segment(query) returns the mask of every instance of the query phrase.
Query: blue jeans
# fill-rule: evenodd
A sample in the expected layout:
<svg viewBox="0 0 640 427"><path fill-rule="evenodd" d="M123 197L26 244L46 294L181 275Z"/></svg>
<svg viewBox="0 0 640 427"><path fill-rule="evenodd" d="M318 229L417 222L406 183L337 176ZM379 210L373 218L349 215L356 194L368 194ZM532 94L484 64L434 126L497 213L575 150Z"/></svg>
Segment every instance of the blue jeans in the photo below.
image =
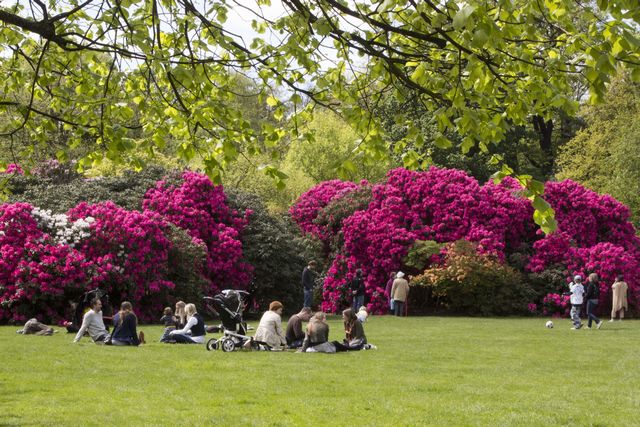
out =
<svg viewBox="0 0 640 427"><path fill-rule="evenodd" d="M594 311L596 307L598 304L598 299L588 299L587 304L588 327L592 327L592 322L593 320L596 324L600 323L600 319L599 318L595 316Z"/></svg>
<svg viewBox="0 0 640 427"><path fill-rule="evenodd" d="M303 307L310 307L312 306L313 296L313 289L304 289L304 300Z"/></svg>
<svg viewBox="0 0 640 427"><path fill-rule="evenodd" d="M354 314L358 312L359 308L364 304L364 295L360 295L362 296L355 296L353 297L352 308L354 312Z"/></svg>

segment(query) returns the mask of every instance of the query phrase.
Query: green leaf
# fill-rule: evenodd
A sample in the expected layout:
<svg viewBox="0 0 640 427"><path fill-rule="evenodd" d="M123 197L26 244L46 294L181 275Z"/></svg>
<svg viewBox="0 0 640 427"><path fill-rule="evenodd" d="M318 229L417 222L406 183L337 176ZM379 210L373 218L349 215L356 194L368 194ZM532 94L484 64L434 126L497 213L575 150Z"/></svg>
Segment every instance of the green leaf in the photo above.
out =
<svg viewBox="0 0 640 427"><path fill-rule="evenodd" d="M279 100L276 98L272 96L269 96L266 101L267 105L271 106L269 107L274 107L278 105L279 104Z"/></svg>
<svg viewBox="0 0 640 427"><path fill-rule="evenodd" d="M475 9L475 5L466 4L456 13L453 19L453 27L457 30L459 30L466 25L468 21L470 16L471 16Z"/></svg>

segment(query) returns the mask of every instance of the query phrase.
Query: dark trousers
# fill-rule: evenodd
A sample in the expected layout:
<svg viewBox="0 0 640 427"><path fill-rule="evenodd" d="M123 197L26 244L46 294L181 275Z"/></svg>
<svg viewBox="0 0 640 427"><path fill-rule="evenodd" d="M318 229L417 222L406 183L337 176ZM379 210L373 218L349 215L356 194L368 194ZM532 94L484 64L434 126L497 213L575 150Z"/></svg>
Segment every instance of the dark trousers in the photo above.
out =
<svg viewBox="0 0 640 427"><path fill-rule="evenodd" d="M588 299L587 304L588 327L592 327L592 322L593 320L596 324L600 323L600 319L594 314L595 308L597 307L598 303L598 299Z"/></svg>
<svg viewBox="0 0 640 427"><path fill-rule="evenodd" d="M196 343L190 336L182 334L174 334L170 336L170 337L178 343L185 343L187 344Z"/></svg>
<svg viewBox="0 0 640 427"><path fill-rule="evenodd" d="M404 301L394 300L394 315L397 316L403 316L404 310Z"/></svg>

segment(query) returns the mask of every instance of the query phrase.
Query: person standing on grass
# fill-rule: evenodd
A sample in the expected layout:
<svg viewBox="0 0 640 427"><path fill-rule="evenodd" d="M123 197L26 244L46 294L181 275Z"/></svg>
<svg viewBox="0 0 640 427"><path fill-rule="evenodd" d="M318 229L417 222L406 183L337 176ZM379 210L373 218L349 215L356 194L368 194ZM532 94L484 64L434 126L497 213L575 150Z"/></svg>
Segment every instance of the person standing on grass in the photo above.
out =
<svg viewBox="0 0 640 427"><path fill-rule="evenodd" d="M352 309L356 314L360 307L364 304L365 292L365 287L364 280L362 276L362 269L357 269L355 278L351 282L350 287L352 295Z"/></svg>
<svg viewBox="0 0 640 427"><path fill-rule="evenodd" d="M308 307L303 307L300 312L291 316L288 321L285 336L287 344L289 348L297 348L301 347L305 336L302 326L302 322L308 322L312 315L312 310Z"/></svg>
<svg viewBox="0 0 640 427"><path fill-rule="evenodd" d="M132 310L132 304L127 301L122 302L120 311L115 315L113 320L115 328L112 337L112 345L119 346L137 346L145 343L144 338L144 333L141 331L138 336L137 329L137 325L138 321L137 317Z"/></svg>
<svg viewBox="0 0 640 427"><path fill-rule="evenodd" d="M610 322L613 322L619 313L619 319L621 322L624 317L625 310L628 310L627 294L628 286L624 280L623 275L618 275L612 287L612 307L611 318Z"/></svg>
<svg viewBox="0 0 640 427"><path fill-rule="evenodd" d="M599 301L599 286L598 275L595 273L591 273L588 277L587 289L584 297L587 303L587 309L588 323L587 328L591 330L592 322L593 320L596 324L597 329L600 329L603 323L594 313Z"/></svg>
<svg viewBox="0 0 640 427"><path fill-rule="evenodd" d="M582 284L582 279L580 275L576 275L573 282L570 285L570 302L572 306L570 313L573 324L572 330L577 330L581 328L582 324L580 318L580 314L582 303L583 305L584 288Z"/></svg>
<svg viewBox="0 0 640 427"><path fill-rule="evenodd" d="M393 300L394 310L395 316L403 316L403 310L409 291L409 286L407 280L404 279L404 274L401 270L396 274L396 278L393 283L391 291L391 296Z"/></svg>
<svg viewBox="0 0 640 427"><path fill-rule="evenodd" d="M308 262L308 266L303 269L302 276L302 281L304 296L303 307L311 307L313 300L313 289L315 280L315 276L316 262L312 260Z"/></svg>
<svg viewBox="0 0 640 427"><path fill-rule="evenodd" d="M393 283L396 277L396 272L391 272L390 275L389 279L387 282L385 290L385 295L388 299L389 304L390 314L393 314L394 312L393 298L392 297L391 292L393 285Z"/></svg>
<svg viewBox="0 0 640 427"><path fill-rule="evenodd" d="M185 305L185 311L187 322L183 328L174 330L169 333L169 338L178 343L190 344L195 343L195 344L204 343L205 339L205 327L203 317L197 313L195 305L191 303Z"/></svg>
<svg viewBox="0 0 640 427"><path fill-rule="evenodd" d="M110 336L106 328L104 323L101 308L102 310L102 303L99 298L95 298L90 301L90 309L83 316L82 324L75 337L73 342L79 342L85 332L88 332L93 341L97 344L104 344L110 341Z"/></svg>

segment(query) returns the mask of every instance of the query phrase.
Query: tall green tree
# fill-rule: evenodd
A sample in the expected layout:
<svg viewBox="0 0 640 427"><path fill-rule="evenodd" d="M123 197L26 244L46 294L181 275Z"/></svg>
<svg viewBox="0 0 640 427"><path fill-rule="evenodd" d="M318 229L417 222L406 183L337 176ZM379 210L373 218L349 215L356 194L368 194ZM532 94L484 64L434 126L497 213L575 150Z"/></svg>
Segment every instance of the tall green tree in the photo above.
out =
<svg viewBox="0 0 640 427"><path fill-rule="evenodd" d="M605 102L599 105L587 107L581 112L588 126L582 130L564 147L557 160L559 167L557 175L558 179L572 179L599 192L610 194L630 207L635 225L640 229L640 154L640 91L640 86L627 76L623 76L612 84Z"/></svg>

